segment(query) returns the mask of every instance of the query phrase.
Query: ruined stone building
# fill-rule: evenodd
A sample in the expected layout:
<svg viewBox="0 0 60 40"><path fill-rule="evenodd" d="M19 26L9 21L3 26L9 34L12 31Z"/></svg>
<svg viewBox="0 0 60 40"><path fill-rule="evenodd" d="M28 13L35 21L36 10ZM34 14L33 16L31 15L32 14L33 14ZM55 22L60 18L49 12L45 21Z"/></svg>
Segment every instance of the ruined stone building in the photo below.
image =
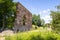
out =
<svg viewBox="0 0 60 40"><path fill-rule="evenodd" d="M14 26L14 30L17 31L27 31L31 29L32 25L32 15L21 3L17 3L16 8L16 16Z"/></svg>

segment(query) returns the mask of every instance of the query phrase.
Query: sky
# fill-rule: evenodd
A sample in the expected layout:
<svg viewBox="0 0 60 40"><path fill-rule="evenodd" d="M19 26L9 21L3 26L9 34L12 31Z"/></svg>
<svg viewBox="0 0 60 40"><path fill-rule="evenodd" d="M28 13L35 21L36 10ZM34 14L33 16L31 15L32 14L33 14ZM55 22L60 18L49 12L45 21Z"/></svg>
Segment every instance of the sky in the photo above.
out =
<svg viewBox="0 0 60 40"><path fill-rule="evenodd" d="M50 17L50 10L57 10L56 7L58 5L60 5L60 0L14 0L14 2L19 2L26 8L33 14L40 15L42 20L43 18L45 21L45 23L51 23L49 22L53 19Z"/></svg>

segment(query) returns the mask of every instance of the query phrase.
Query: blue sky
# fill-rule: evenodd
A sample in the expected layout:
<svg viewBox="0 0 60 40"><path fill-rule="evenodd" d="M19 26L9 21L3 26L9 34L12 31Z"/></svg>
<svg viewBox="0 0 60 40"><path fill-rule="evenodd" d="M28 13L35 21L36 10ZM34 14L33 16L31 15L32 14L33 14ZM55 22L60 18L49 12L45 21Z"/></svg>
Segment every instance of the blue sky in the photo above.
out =
<svg viewBox="0 0 60 40"><path fill-rule="evenodd" d="M15 2L19 2L24 6L33 14L37 14L38 16L38 14L42 17L40 18L45 20L45 23L49 23L51 19L50 16L50 10L56 10L55 6L60 5L60 0L14 0Z"/></svg>

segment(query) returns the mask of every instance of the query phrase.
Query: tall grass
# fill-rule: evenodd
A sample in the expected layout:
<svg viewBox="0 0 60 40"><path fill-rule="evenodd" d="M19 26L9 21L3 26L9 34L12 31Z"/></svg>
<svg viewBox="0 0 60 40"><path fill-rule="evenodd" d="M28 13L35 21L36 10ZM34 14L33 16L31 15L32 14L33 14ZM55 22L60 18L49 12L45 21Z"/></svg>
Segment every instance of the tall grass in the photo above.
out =
<svg viewBox="0 0 60 40"><path fill-rule="evenodd" d="M44 31L46 32L40 31L35 31L37 32L33 31L29 31L29 32L18 33L13 36L7 36L6 35L5 40L60 40L60 35L52 32L50 32Z"/></svg>

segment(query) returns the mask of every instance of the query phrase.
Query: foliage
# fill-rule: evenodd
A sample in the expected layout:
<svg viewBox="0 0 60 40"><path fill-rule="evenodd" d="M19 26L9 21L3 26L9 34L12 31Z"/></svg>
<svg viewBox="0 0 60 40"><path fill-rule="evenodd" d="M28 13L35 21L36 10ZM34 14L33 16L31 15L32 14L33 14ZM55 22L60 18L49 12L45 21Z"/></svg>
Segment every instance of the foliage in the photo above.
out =
<svg viewBox="0 0 60 40"><path fill-rule="evenodd" d="M38 31L30 31L28 32L18 33L13 36L7 36L6 35L5 40L60 40L60 35L49 31L50 32L44 31L46 32Z"/></svg>
<svg viewBox="0 0 60 40"><path fill-rule="evenodd" d="M45 25L45 23L44 19L41 19L41 24L44 28Z"/></svg>
<svg viewBox="0 0 60 40"><path fill-rule="evenodd" d="M58 9L60 10L60 5L56 6L57 8Z"/></svg>
<svg viewBox="0 0 60 40"><path fill-rule="evenodd" d="M0 28L1 26L3 30L5 27L11 27L13 25L14 17L13 15L15 14L16 7L15 9L16 4L12 1L14 0L0 0L0 23L1 21L0 26L1 24ZM8 24L8 22L9 22L9 23Z"/></svg>
<svg viewBox="0 0 60 40"><path fill-rule="evenodd" d="M60 13L57 9L57 11L51 11L51 14L50 14L52 18L52 27L56 32L60 32ZM59 9L59 6L58 7Z"/></svg>
<svg viewBox="0 0 60 40"><path fill-rule="evenodd" d="M34 14L33 16L32 14L32 24L37 26L41 26L41 20L40 15L38 15Z"/></svg>

